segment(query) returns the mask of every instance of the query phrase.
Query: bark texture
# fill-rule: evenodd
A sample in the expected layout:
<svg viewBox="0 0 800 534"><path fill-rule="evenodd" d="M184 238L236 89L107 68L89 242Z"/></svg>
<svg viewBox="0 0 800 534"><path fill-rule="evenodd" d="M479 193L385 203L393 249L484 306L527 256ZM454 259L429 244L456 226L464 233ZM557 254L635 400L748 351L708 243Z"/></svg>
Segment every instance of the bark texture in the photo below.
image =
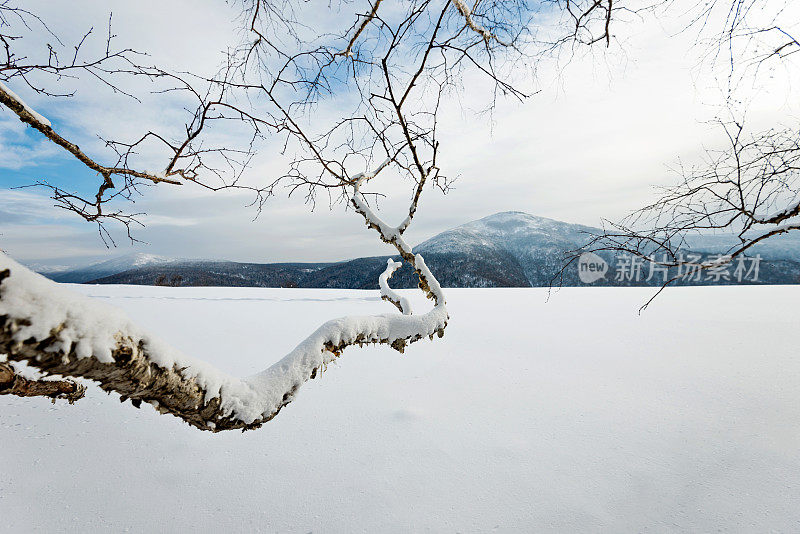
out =
<svg viewBox="0 0 800 534"><path fill-rule="evenodd" d="M0 318L0 353L6 353L10 361L28 362L44 374L80 377L97 381L101 389L119 393L121 403L128 399L138 408L142 402L149 402L161 413L169 413L182 419L191 425L204 430L248 429L257 428L268 419L247 425L240 421L224 417L219 412L219 398L204 403L205 392L195 383L184 378L178 369L164 369L149 361L142 346L121 335L113 354L114 363L103 363L93 357L79 358L72 349L69 353L54 348L59 346L58 331L52 331L48 338L41 340L31 338L21 341L15 340L15 333L29 322L3 314ZM0 278L7 278L9 274L8 270L0 272ZM0 281L0 300L3 295L3 287Z"/></svg>
<svg viewBox="0 0 800 534"><path fill-rule="evenodd" d="M17 374L15 369L9 363L0 363L0 395L12 395L22 397L42 396L51 398L54 403L56 399L65 399L71 404L83 397L86 387L71 380L32 380Z"/></svg>

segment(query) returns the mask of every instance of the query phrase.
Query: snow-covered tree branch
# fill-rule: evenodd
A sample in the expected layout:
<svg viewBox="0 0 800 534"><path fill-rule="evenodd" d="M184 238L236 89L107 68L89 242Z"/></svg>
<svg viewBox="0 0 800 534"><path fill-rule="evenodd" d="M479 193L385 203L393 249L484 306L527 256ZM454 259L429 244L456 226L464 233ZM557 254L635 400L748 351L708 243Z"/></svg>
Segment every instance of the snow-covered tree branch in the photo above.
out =
<svg viewBox="0 0 800 534"><path fill-rule="evenodd" d="M400 314L343 317L326 322L288 354L260 373L239 379L183 354L143 331L120 311L69 291L20 265L4 255L0 255L0 352L5 353L11 361L23 362L47 374L86 378L98 382L102 389L119 393L123 401L129 399L137 407L144 401L160 412L172 414L203 430L253 429L272 419L286 405L291 402L304 382L321 374L323 368L350 346L383 343L401 351L408 343L443 335L448 316L442 292L421 260L419 268L428 278L438 302L429 312L420 315Z"/></svg>

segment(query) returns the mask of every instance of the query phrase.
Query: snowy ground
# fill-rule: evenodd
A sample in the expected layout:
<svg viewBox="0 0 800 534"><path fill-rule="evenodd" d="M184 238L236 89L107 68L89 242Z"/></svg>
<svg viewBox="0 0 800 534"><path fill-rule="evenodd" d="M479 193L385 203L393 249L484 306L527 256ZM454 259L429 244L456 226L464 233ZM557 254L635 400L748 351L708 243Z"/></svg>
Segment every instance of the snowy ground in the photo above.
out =
<svg viewBox="0 0 800 534"><path fill-rule="evenodd" d="M115 531L171 532L198 529L222 532L481 532L800 531L800 354L797 343L799 287L672 288L640 317L636 311L651 289L583 288L561 290L545 303L546 289L448 290L451 323L443 340L415 343L404 356L385 348L348 349L336 365L301 389L299 398L263 429L245 433L203 433L145 406L139 411L91 387L87 398L72 406L40 400L0 397L0 515L3 531ZM240 376L256 372L279 358L326 319L344 314L392 311L373 291L73 286L78 290L125 308L132 317L182 350Z"/></svg>

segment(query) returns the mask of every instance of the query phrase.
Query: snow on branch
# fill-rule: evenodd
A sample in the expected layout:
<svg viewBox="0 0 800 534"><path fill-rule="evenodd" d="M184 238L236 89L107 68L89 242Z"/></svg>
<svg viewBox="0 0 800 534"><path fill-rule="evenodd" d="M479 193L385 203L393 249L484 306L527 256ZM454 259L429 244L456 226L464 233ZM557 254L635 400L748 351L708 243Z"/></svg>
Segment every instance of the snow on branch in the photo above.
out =
<svg viewBox="0 0 800 534"><path fill-rule="evenodd" d="M86 387L71 380L36 380L25 377L20 374L8 363L0 362L0 395L11 395L22 397L42 396L51 398L54 403L56 399L65 399L71 404L84 397Z"/></svg>
<svg viewBox="0 0 800 534"><path fill-rule="evenodd" d="M463 17L467 26L472 30L482 36L485 42L488 43L493 39L503 46L510 46L509 44L502 41L496 36L475 22L473 18L471 9L461 0L451 0L452 3Z"/></svg>
<svg viewBox="0 0 800 534"><path fill-rule="evenodd" d="M8 88L1 80L0 83L0 94L4 94L19 107L23 110L24 114L30 115L34 122L51 128L51 124L49 120L29 106L15 93Z"/></svg>
<svg viewBox="0 0 800 534"><path fill-rule="evenodd" d="M786 207L768 215L761 217L754 217L756 223L761 224L777 224L794 217L800 214L800 200L795 200Z"/></svg>
<svg viewBox="0 0 800 534"><path fill-rule="evenodd" d="M381 298L390 302L398 308L400 312L406 315L412 314L411 305L407 298L401 296L389 287L388 281L395 271L402 266L402 262L397 262L390 258L387 261L387 269L379 276L379 283L381 294Z"/></svg>
<svg viewBox="0 0 800 534"><path fill-rule="evenodd" d="M363 183L375 177L380 172L391 164L393 159L389 158L384 161L372 172L360 173L354 177L354 190L351 201L356 210L365 220L367 226L377 231L383 241L394 246L402 257L412 265L419 278L419 286L426 296L434 301L437 307L445 308L446 300L443 292L437 280L426 266L422 255L413 253L411 248L402 237L402 230L408 227L419 198L418 192L413 199L409 215L399 227L392 227L380 219L369 206L360 190ZM424 174L418 187L419 192L424 184Z"/></svg>
<svg viewBox="0 0 800 534"><path fill-rule="evenodd" d="M365 220L367 226L377 231L382 241L395 247L403 259L410 263L414 268L419 278L419 286L429 299L433 300L437 307L445 307L445 296L437 281L427 268L421 255L412 253L412 249L403 239L400 227L392 227L379 218L369 206L360 189L364 182L374 177L391 163L392 159L387 159L377 167L375 171L359 174L354 177L354 191L350 201L355 209ZM407 218L403 223L405 229L411 221ZM412 206L416 205L416 196Z"/></svg>
<svg viewBox="0 0 800 534"><path fill-rule="evenodd" d="M392 227L382 221L373 211L369 206L361 191L361 187L363 183L374 178L384 169L389 166L392 160L391 158L387 158L374 170L370 172L364 172L357 174L352 177L354 190L351 201L357 212L363 216L368 226L376 230L380 234L383 241L395 246L401 254L411 255L411 247L407 245L400 235L399 227Z"/></svg>
<svg viewBox="0 0 800 534"><path fill-rule="evenodd" d="M282 359L262 372L242 379L233 377L204 362L185 355L139 328L122 311L73 292L31 271L0 253L0 354L5 353L10 361L24 362L45 374L87 378L98 382L102 390L119 392L122 401L130 399L137 408L145 401L161 413L170 413L203 430L255 429L271 419L296 396L298 389L349 346L376 343L387 344L401 352L407 344L427 337L442 336L449 318L443 300L427 313L420 315L384 315L343 317L326 322ZM417 266L425 277L432 277L421 258ZM437 284L433 284L434 291L441 292Z"/></svg>

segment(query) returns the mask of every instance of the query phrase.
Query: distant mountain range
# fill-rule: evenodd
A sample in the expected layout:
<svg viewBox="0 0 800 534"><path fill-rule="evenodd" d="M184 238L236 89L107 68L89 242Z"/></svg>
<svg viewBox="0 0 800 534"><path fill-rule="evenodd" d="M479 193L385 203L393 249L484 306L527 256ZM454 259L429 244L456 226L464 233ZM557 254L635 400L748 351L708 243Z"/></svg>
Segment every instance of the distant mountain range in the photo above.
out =
<svg viewBox="0 0 800 534"><path fill-rule="evenodd" d="M413 251L424 254L427 263L444 287L538 287L550 285L565 263L565 253L582 248L588 239L587 233L598 232L596 228L557 221L520 212L503 212L448 230L418 245ZM378 275L385 269L388 256L361 258L343 262L321 263L280 263L266 264L205 260L179 260L141 253L121 257L72 270L44 274L59 282L111 284L330 288L377 288ZM754 249L753 254L759 254L765 259L757 265L757 276L753 277L752 262L744 267L750 269L749 276L743 271L738 273L741 282L736 279L735 266L730 266L729 278L690 280L680 280L679 285L741 283L782 284L800 283L800 239L787 235L788 239L773 239ZM591 284L606 286L659 285L664 273L655 273L649 281L647 265L634 274L635 268L622 269L629 259L601 252L600 257L608 266L607 275ZM724 252L734 241L720 236L701 236L690 242L692 250L708 254ZM393 288L415 287L417 282L409 265L404 265L392 279ZM586 285L579 278L578 265L574 264L564 271L560 284L568 286Z"/></svg>
<svg viewBox="0 0 800 534"><path fill-rule="evenodd" d="M82 283L88 282L127 271L170 263L174 261L168 258L150 254L140 253L135 253L92 264L75 269L60 269L54 272L39 271L57 282Z"/></svg>

